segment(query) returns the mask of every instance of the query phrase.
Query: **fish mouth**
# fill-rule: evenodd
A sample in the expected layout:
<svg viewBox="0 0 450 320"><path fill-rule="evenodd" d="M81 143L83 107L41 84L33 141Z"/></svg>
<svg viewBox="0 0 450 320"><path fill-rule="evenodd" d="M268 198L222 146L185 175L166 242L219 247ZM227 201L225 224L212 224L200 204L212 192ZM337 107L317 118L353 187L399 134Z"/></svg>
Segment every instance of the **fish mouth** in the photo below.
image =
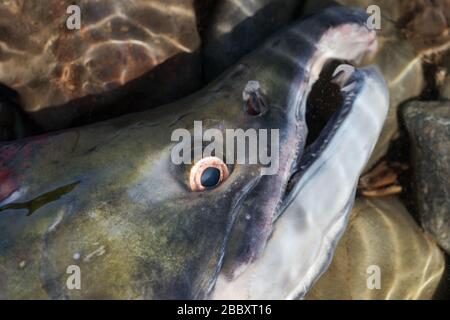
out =
<svg viewBox="0 0 450 320"><path fill-rule="evenodd" d="M297 158L292 170L290 177L287 181L278 216L280 215L296 196L295 188L302 175L321 154L328 144L337 130L352 110L354 100L358 95L360 90L362 78L360 68L363 66L358 66L353 63L348 61L333 60L326 63L320 72L315 83L311 86L303 107L305 111L305 120L307 128L307 135L302 155ZM378 79L380 83L384 80L377 76L377 72L374 69L371 76Z"/></svg>
<svg viewBox="0 0 450 320"><path fill-rule="evenodd" d="M380 134L386 118L389 105L389 95L386 82L377 67L371 66L356 68L346 65L340 65L333 74L333 82L338 82L342 96L342 100L338 109L332 116L318 136L305 150L305 154L298 164L297 170L291 177L294 186L283 202L283 211L284 221L278 221L279 225L301 221L302 226L297 238L292 238L290 244L291 248L305 253L305 261L301 264L291 263L297 269L297 279L296 283L284 297L289 299L303 298L315 282L331 263L335 247L346 228L355 197L358 180L368 161ZM338 72L342 70L346 72L339 77ZM273 236L274 243L280 240ZM311 246L307 249L304 242ZM309 221L310 228L307 227Z"/></svg>
<svg viewBox="0 0 450 320"><path fill-rule="evenodd" d="M325 90L327 85L331 86L330 90L335 90L336 96L328 102L336 104L334 113L322 119L324 124L310 130L311 136L302 157L295 163L275 219L272 232L260 257L237 277L231 280L222 274L218 277L212 298L217 299L292 299L303 298L315 282L328 267L332 259L334 250L346 227L353 204L357 182L365 166L377 141L385 120L389 103L389 97L386 84L377 67L370 66L359 68L337 61L333 61L323 69L323 79L317 80L317 87L313 87L307 103L312 105L317 100L315 90ZM307 114L306 118L314 119L320 115ZM324 88L324 81L330 81Z"/></svg>
<svg viewBox="0 0 450 320"><path fill-rule="evenodd" d="M308 132L302 156L298 158L292 170L292 174L288 180L278 216L286 209L296 196L296 191L298 187L298 182L315 161L320 158L327 149L331 147L337 132L342 126L346 125L351 114L358 105L357 100L365 99L364 86L370 86L386 100L387 94L385 89L387 85L378 68L374 66L358 66L347 61L333 60L325 64L316 82L312 85L305 103L305 116ZM368 114L376 113L377 108L380 112L377 118L384 119L384 108L378 108L376 100L368 101L365 109Z"/></svg>
<svg viewBox="0 0 450 320"><path fill-rule="evenodd" d="M297 156L290 169L290 176L284 186L284 192L277 211L274 216L274 221L279 217L295 197L298 183L303 174L328 146L335 133L344 122L353 109L355 100L361 95L361 88L368 82L376 82L376 86L382 90L387 86L378 69L368 64L378 50L377 32L366 25L366 16L361 12L353 8L337 6L331 6L325 10L314 19L310 18L303 22L305 28L324 32L317 37L301 35L299 40L309 44L316 41L312 46L314 50L307 61L299 62L306 73L300 78L293 82L292 89L289 95L288 103L293 109L298 122L305 124L306 129L299 133L307 137L297 137L299 142Z"/></svg>
<svg viewBox="0 0 450 320"><path fill-rule="evenodd" d="M334 75L340 66L343 70L345 65L347 67L338 75L342 78L344 77L343 73L348 73L354 67L351 62L334 60L324 65L317 80L311 87L306 101L305 110L305 120L308 131L304 147L305 153L309 154L308 150L319 144L319 138L322 132L328 127L332 127L345 117L345 113L339 112L344 99L341 90L345 84L342 82L333 81ZM309 161L305 161L303 156L297 158L290 177L287 182L280 212L288 205L293 197L292 191L299 179L300 174L308 163L314 159L311 155Z"/></svg>
<svg viewBox="0 0 450 320"><path fill-rule="evenodd" d="M301 129L296 133L301 135L289 139L288 144L296 142L297 150L290 163L283 169L284 183L280 197L272 217L272 227L266 242L252 261L236 272L223 269L218 279L212 296L216 299L240 298L245 299L274 299L303 297L315 281L326 269L331 260L336 245L346 226L353 203L358 179L377 141L386 117L389 103L389 96L386 83L378 68L365 63L377 49L376 32L366 27L359 13L350 12L350 17L344 18L348 9L336 9L340 16L328 10L322 17L303 22L303 28L324 31L318 38L308 38L305 43L312 44L310 57L297 56L304 73L292 82L287 102L289 115L294 115ZM289 237L283 236L283 227L295 226ZM296 251L308 258L291 258ZM326 22L335 18L339 21L332 27ZM309 36L300 35L301 42ZM285 154L292 154L292 150L284 150ZM286 277L291 278L287 286ZM298 37L298 30L293 33ZM295 39L288 36L289 41Z"/></svg>
<svg viewBox="0 0 450 320"><path fill-rule="evenodd" d="M300 134L306 134L306 140L299 136L300 146L300 151L291 169L291 175L287 180L284 189L284 195L281 200L278 212L274 215L275 219L281 214L296 196L296 185L303 174L327 147L336 132L351 112L355 101L361 93L361 89L367 81L377 83L376 87L385 88L386 84L383 77L377 68L367 64L378 50L377 33L358 20L358 12L351 9L331 6L323 14L323 20L333 16L333 11L337 12L336 15L350 15L349 20L357 17L355 21L347 21L330 28L321 35L314 46L316 51L312 55L305 67L307 74L299 85L294 85L294 91L290 95L290 103L294 108L297 121L306 123L306 130ZM295 92L295 87L300 87L299 92ZM323 23L318 18L319 24Z"/></svg>

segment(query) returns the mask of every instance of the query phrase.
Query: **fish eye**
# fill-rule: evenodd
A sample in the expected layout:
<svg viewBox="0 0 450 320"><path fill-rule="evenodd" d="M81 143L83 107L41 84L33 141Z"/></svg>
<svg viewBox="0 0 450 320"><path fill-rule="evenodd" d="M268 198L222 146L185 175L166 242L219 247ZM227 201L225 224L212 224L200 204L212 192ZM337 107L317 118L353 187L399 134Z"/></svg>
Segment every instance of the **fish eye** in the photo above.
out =
<svg viewBox="0 0 450 320"><path fill-rule="evenodd" d="M211 156L212 157L206 157L200 160L193 165L190 172L189 184L192 191L201 191L218 186L221 183L228 177L229 171L227 166L220 158Z"/></svg>

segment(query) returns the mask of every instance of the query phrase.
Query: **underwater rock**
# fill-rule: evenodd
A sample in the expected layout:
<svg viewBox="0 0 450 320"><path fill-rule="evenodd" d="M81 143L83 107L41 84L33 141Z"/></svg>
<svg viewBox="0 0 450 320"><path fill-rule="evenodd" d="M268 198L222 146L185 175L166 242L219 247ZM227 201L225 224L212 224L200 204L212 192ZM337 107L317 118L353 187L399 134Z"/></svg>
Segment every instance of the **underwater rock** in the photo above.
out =
<svg viewBox="0 0 450 320"><path fill-rule="evenodd" d="M356 201L348 228L339 243L332 262L328 270L317 282L307 296L308 299L431 299L443 274L445 265L443 254L433 240L426 236L417 225L398 198L394 197L379 199L373 199L361 198ZM377 289L375 279L370 277L376 276L379 270L379 289Z"/></svg>
<svg viewBox="0 0 450 320"><path fill-rule="evenodd" d="M169 102L197 88L200 81L200 56L196 53L201 43L196 27L196 20L193 1L162 0L112 1L103 0L95 1L80 0L76 2L80 9L80 29L69 30L66 23L71 15L66 12L73 1L67 0L19 1L1 1L0 6L0 82L19 92L23 109L44 129L55 129L70 126L74 120L98 112L99 105L103 106L123 96L125 92L113 90L149 73L142 88L129 95L134 96L146 94L145 107ZM112 112L116 115L138 109L138 99L129 103L118 103L117 110L103 108L102 113ZM72 104L64 108L60 107L75 100ZM112 92L111 96L97 96ZM93 98L77 101L86 97Z"/></svg>
<svg viewBox="0 0 450 320"><path fill-rule="evenodd" d="M388 20L391 21L397 21L401 16L401 9L399 5L399 1L394 2L390 0L309 0L306 4L303 10L303 13L309 14L310 12L314 12L324 7L329 5L338 4L348 6L352 6L361 8L365 10L370 6L375 5L381 8L380 14ZM387 10L383 9L390 8Z"/></svg>
<svg viewBox="0 0 450 320"><path fill-rule="evenodd" d="M216 77L238 60L241 56L254 50L266 38L275 31L286 25L294 19L298 10L304 2L301 0L258 0L254 1L238 0L224 0L218 2L209 18L209 24L205 29L202 37L203 45L203 64L205 81L209 81Z"/></svg>
<svg viewBox="0 0 450 320"><path fill-rule="evenodd" d="M416 49L426 55L450 49L450 0L444 0L429 1L419 0L411 1L409 0L400 0L403 15L401 23L406 36Z"/></svg>
<svg viewBox="0 0 450 320"><path fill-rule="evenodd" d="M421 102L415 101L407 104L402 111L403 116L410 138L412 156L415 181L415 191L418 204L418 209L423 227L435 237L442 248L450 253L450 128L450 102Z"/></svg>
<svg viewBox="0 0 450 320"><path fill-rule="evenodd" d="M384 0L338 0L338 2L345 5L358 6L363 8L367 8L372 5L379 6L381 15L390 21L395 23L404 35L417 51L426 54L432 53L438 51L450 49L450 35L449 31L450 21L450 0L444 0L429 1L425 0L400 0L396 1Z"/></svg>

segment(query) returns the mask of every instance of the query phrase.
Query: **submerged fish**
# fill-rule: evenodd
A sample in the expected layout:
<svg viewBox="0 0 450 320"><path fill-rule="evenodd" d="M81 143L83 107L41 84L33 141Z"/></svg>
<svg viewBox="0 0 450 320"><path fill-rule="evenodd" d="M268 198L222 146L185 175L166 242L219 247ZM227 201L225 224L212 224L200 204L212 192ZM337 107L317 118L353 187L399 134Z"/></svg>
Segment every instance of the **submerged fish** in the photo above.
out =
<svg viewBox="0 0 450 320"><path fill-rule="evenodd" d="M293 200L302 202L302 209L298 214L308 220L307 229L317 228L318 239L307 237L302 240L324 243L311 269L294 286L307 287L323 270L345 225L358 176L378 137L386 114L388 101L386 85L376 67L356 68L347 64L360 62L364 55L376 49L376 33L365 26L366 14L352 8L334 7L294 25L276 35L202 91L170 105L89 126L0 145L0 298L50 298L54 299L101 298L128 299L202 299L220 293L221 285L215 286L220 273L239 281L267 255L266 245L276 220L283 221L282 213ZM274 174L264 175L267 164L224 164L218 157L199 159L193 164L174 164L171 154L179 145L171 139L175 129L193 130L195 121L202 121L203 128L224 132L228 129L279 129L278 171ZM333 71L331 79L340 89L340 105L316 140L305 149L308 130L305 115L311 90L323 69L336 60L339 66ZM329 210L334 219L328 224L315 223L316 217ZM303 238L300 224L298 237Z"/></svg>

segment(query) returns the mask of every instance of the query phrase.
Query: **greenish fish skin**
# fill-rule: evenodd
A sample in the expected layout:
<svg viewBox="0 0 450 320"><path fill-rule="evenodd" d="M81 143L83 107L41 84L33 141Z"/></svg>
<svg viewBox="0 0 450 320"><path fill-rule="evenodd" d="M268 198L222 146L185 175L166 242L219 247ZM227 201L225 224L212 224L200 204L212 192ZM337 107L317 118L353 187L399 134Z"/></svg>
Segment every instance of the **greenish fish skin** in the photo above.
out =
<svg viewBox="0 0 450 320"><path fill-rule="evenodd" d="M296 24L270 39L261 47L200 92L169 105L80 128L68 130L0 145L0 299L199 299L208 297L218 276L230 237L243 239L237 251L228 254L235 255L236 268L251 262L259 256L270 234L274 218L278 214L288 181L302 153L307 132L304 113L300 106L305 98L312 75L310 62L317 51L314 45L327 30L348 23L363 25L366 17L358 10L339 8ZM234 165L227 180L215 189L193 193L188 186L189 165L174 165L170 158L172 148L171 133L178 128L193 130L194 121L203 121L203 129L280 129L279 171L274 175L261 175L262 165ZM242 93L248 81L259 81L268 111L258 116L247 114L243 105ZM79 266L81 277L81 289L68 289L68 266ZM250 219L243 219L247 213L251 213Z"/></svg>

